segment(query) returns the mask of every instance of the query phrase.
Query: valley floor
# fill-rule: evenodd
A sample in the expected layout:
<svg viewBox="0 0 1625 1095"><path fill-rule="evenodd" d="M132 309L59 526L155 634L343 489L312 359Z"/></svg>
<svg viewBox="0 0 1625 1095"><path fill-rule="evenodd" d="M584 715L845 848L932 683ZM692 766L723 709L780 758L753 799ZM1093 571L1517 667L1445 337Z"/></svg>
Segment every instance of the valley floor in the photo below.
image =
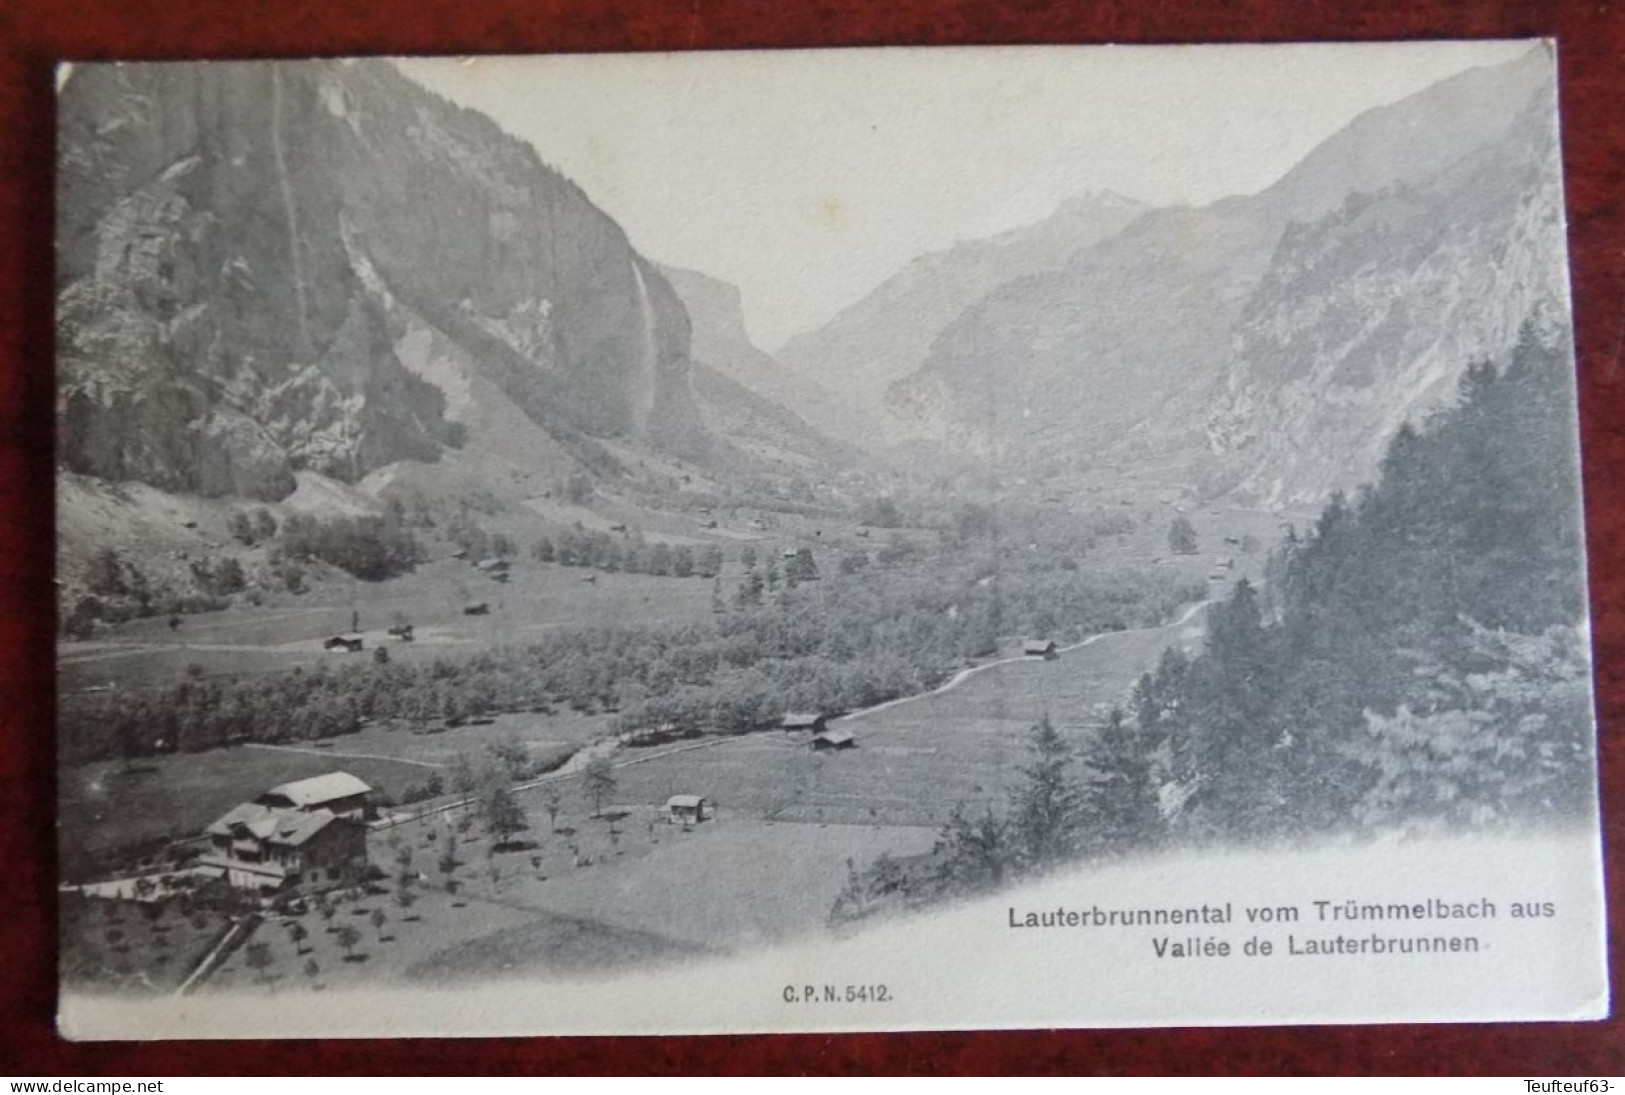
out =
<svg viewBox="0 0 1625 1095"><path fill-rule="evenodd" d="M210 980L207 991L287 991L317 983L338 987L398 979L444 985L507 976L564 979L774 946L824 932L831 907L854 868L881 857L928 853L949 811L1000 795L1025 761L1024 731L1047 712L1075 742L1089 733L1098 718L1169 645L1191 647L1200 642L1203 602L1166 626L1102 634L1065 652L1058 660L1008 659L986 665L931 693L856 713L837 723L857 736L855 750L812 752L805 736L768 732L615 754L614 822L593 817L572 771L545 777L519 796L531 826L510 849L494 850L476 828L457 836L457 810L434 814L373 833L371 854L390 871L401 848L409 848L423 879L422 896L408 912L380 894L342 907L333 923L353 922L363 937L348 957L315 913L304 914L309 936L301 949L271 921L254 935L272 949L270 980L245 969L240 953ZM718 805L718 818L688 829L662 821L659 806L678 793L704 794ZM449 840L457 839L456 894L448 894L434 864ZM547 791L562 792L562 813L551 819L543 808ZM379 932L368 917L380 907L389 919ZM300 971L312 959L321 970L313 980Z"/></svg>

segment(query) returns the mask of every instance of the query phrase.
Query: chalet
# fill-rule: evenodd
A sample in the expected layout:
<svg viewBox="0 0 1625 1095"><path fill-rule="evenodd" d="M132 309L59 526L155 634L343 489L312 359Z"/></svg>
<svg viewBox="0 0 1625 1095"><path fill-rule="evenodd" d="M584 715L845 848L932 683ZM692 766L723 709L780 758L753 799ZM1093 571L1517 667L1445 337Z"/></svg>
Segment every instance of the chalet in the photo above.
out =
<svg viewBox="0 0 1625 1095"><path fill-rule="evenodd" d="M483 572L494 574L505 573L510 569L510 563L505 559L497 558L482 560L474 565L477 569Z"/></svg>
<svg viewBox="0 0 1625 1095"><path fill-rule="evenodd" d="M414 640L414 634L413 625L408 624L388 628L388 634L392 637L396 638L404 642L410 642Z"/></svg>
<svg viewBox="0 0 1625 1095"><path fill-rule="evenodd" d="M199 862L237 888L265 894L319 890L360 882L367 868L366 821L369 786L349 773L337 771L308 779L281 784L228 812L205 829L207 850Z"/></svg>
<svg viewBox="0 0 1625 1095"><path fill-rule="evenodd" d="M208 851L198 860L201 867L216 871L233 887L265 894L325 889L357 882L363 877L367 866L366 825L358 820L338 816L326 809L308 811L275 809L255 803L241 804L206 828Z"/></svg>
<svg viewBox="0 0 1625 1095"><path fill-rule="evenodd" d="M366 820L367 800L372 788L365 782L347 772L333 771L320 776L281 784L269 789L254 800L255 804L271 809L307 812L324 809L337 816L354 820Z"/></svg>
<svg viewBox="0 0 1625 1095"><path fill-rule="evenodd" d="M1041 658L1045 660L1056 660L1059 656L1059 650L1056 643L1052 640L1044 639L1034 639L1023 642L1022 654L1028 657Z"/></svg>
<svg viewBox="0 0 1625 1095"><path fill-rule="evenodd" d="M364 639L359 636L341 636L332 636L323 643L323 649L327 651L360 652L364 647Z"/></svg>
<svg viewBox="0 0 1625 1095"><path fill-rule="evenodd" d="M781 558L788 560L797 558L801 550L793 546L789 546L782 549L780 553Z"/></svg>
<svg viewBox="0 0 1625 1095"><path fill-rule="evenodd" d="M678 794L668 799L665 808L665 818L668 823L691 826L707 820L713 820L715 816L714 805L706 797L689 794Z"/></svg>
<svg viewBox="0 0 1625 1095"><path fill-rule="evenodd" d="M826 718L823 714L811 713L798 713L792 712L784 715L781 724L783 729L790 732L807 731L816 734L826 731Z"/></svg>
<svg viewBox="0 0 1625 1095"><path fill-rule="evenodd" d="M481 603L468 606L463 609L463 614L469 616L480 616L489 614L489 607L488 603Z"/></svg>
<svg viewBox="0 0 1625 1095"><path fill-rule="evenodd" d="M852 733L844 730L827 730L813 736L810 742L811 749L816 752L850 749L855 747L857 743Z"/></svg>

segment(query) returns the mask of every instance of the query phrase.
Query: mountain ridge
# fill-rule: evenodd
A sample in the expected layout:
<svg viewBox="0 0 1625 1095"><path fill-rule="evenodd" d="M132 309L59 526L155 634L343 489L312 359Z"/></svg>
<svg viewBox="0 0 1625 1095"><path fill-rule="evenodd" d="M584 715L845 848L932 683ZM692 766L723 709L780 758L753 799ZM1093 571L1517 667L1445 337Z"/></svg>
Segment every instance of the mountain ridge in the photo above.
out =
<svg viewBox="0 0 1625 1095"><path fill-rule="evenodd" d="M1264 191L1203 206L1149 211L1118 233L1077 252L1063 268L1010 280L961 313L939 336L923 366L889 385L884 396L888 442L931 444L1002 462L1070 473L1147 450L1182 456L1208 492L1242 486L1259 498L1279 495L1266 481L1281 476L1302 444L1353 454L1351 461L1315 457L1286 492L1304 502L1370 478L1387 437L1406 415L1424 414L1446 396L1467 358L1507 353L1524 315L1562 291L1561 199L1550 116L1552 77L1549 52L1534 50L1514 62L1467 72L1361 115ZM1434 382L1404 385L1403 408L1386 405L1372 415L1318 416L1305 405L1288 411L1268 393L1282 379L1246 369L1247 348L1265 345L1263 313L1313 335L1314 297L1329 288L1289 269L1291 249L1329 232L1350 202L1369 209L1372 194L1394 220L1363 256L1390 282L1455 263L1461 276L1416 283L1417 292L1444 292L1446 285L1495 287L1500 267L1541 268L1537 289L1512 294L1494 321L1465 308L1430 326ZM1238 457L1240 434L1264 436L1286 422L1291 436ZM1364 384L1398 383L1407 366L1389 355ZM1295 390L1298 403L1351 388L1326 389L1324 369L1316 382ZM1316 277L1357 279L1361 271L1329 263L1315 268ZM1394 193L1421 194L1406 220ZM1544 208L1544 215L1519 218L1519 203ZM1470 336L1487 321L1497 334L1488 340ZM1443 217L1453 201L1472 213Z"/></svg>

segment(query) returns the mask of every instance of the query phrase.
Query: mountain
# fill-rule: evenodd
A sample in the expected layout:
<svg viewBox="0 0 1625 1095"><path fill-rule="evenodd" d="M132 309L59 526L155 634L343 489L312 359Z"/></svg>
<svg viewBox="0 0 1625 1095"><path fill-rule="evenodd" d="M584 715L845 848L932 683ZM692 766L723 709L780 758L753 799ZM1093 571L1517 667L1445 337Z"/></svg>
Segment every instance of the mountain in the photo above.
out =
<svg viewBox="0 0 1625 1095"><path fill-rule="evenodd" d="M1564 298L1551 54L1539 47L1514 63L1466 72L1400 102L1367 112L1325 141L1278 182L1258 195L1145 214L1121 233L1078 252L1061 269L1011 280L965 310L941 332L921 368L889 385L884 402L890 439L935 443L1013 463L1080 470L1109 453L1176 453L1202 465L1209 490L1243 486L1263 497L1309 499L1370 478L1387 439L1405 417L1425 414L1450 396L1457 375L1473 357L1505 355L1525 315Z"/></svg>
<svg viewBox="0 0 1625 1095"><path fill-rule="evenodd" d="M1098 192L1070 200L1042 222L986 239L962 242L949 249L921 256L817 330L790 340L777 355L785 367L838 394L849 407L835 424L850 439L874 443L876 414L888 385L924 364L941 332L966 309L1003 284L1020 276L1058 269L1079 249L1115 234L1146 210L1141 204L1110 192Z"/></svg>
<svg viewBox="0 0 1625 1095"><path fill-rule="evenodd" d="M865 459L859 450L837 441L808 423L814 419L829 421L846 413L840 401L814 381L786 369L752 342L747 331L738 287L700 272L662 265L658 268L690 316L694 390L706 427L759 458L800 464L823 463L850 465Z"/></svg>
<svg viewBox="0 0 1625 1095"><path fill-rule="evenodd" d="M276 500L290 494L300 469L351 482L401 460L434 465L468 444L557 467L595 458L594 439L617 439L676 453L703 454L708 444L689 385L687 314L662 275L632 248L623 231L576 187L482 115L449 104L407 80L386 61L97 65L76 67L60 92L58 400L60 462L67 471L179 492Z"/></svg>
<svg viewBox="0 0 1625 1095"><path fill-rule="evenodd" d="M1550 85L1501 119L1505 132L1420 182L1401 182L1350 195L1341 208L1311 223L1295 223L1282 235L1271 263L1231 332L1232 348L1209 403L1204 428L1222 469L1223 484L1270 503L1312 501L1369 480L1398 427L1451 402L1464 367L1480 361L1505 362L1525 319L1548 331L1566 323L1567 280L1560 162Z"/></svg>

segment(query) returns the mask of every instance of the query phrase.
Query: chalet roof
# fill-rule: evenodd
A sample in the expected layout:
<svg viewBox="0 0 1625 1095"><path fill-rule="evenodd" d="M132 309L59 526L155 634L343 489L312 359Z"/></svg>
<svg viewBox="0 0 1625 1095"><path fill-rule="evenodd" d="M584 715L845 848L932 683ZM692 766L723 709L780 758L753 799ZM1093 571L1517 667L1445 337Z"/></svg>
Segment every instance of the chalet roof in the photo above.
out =
<svg viewBox="0 0 1625 1095"><path fill-rule="evenodd" d="M854 736L851 732L843 730L828 730L814 736L813 740L825 742L832 745L844 745L854 741Z"/></svg>
<svg viewBox="0 0 1625 1095"><path fill-rule="evenodd" d="M786 729L809 729L819 724L824 718L823 714L803 712L791 712L784 715L781 726Z"/></svg>
<svg viewBox="0 0 1625 1095"><path fill-rule="evenodd" d="M277 785L265 793L262 798L273 796L285 798L297 807L312 807L320 804L371 792L371 787L355 776L343 771L334 771L323 775Z"/></svg>
<svg viewBox="0 0 1625 1095"><path fill-rule="evenodd" d="M677 808L697 809L706 801L703 796L690 794L678 794L670 797L666 804L668 809Z"/></svg>
<svg viewBox="0 0 1625 1095"><path fill-rule="evenodd" d="M236 807L209 826L206 831L209 835L236 836L239 827L259 841L294 846L301 845L337 819L331 811L324 809L307 812L278 810L256 803L245 803Z"/></svg>
<svg viewBox="0 0 1625 1095"><path fill-rule="evenodd" d="M205 831L212 835L231 836L238 826L245 826L257 836L268 835L275 828L276 813L269 808L255 803L242 803L209 825ZM268 821L270 828L265 828Z"/></svg>
<svg viewBox="0 0 1625 1095"><path fill-rule="evenodd" d="M296 846L300 846L338 819L331 811L321 809L315 811L284 815L273 842Z"/></svg>
<svg viewBox="0 0 1625 1095"><path fill-rule="evenodd" d="M1029 654L1038 654L1045 653L1056 648L1054 640L1040 639L1026 640L1023 645L1023 652Z"/></svg>

